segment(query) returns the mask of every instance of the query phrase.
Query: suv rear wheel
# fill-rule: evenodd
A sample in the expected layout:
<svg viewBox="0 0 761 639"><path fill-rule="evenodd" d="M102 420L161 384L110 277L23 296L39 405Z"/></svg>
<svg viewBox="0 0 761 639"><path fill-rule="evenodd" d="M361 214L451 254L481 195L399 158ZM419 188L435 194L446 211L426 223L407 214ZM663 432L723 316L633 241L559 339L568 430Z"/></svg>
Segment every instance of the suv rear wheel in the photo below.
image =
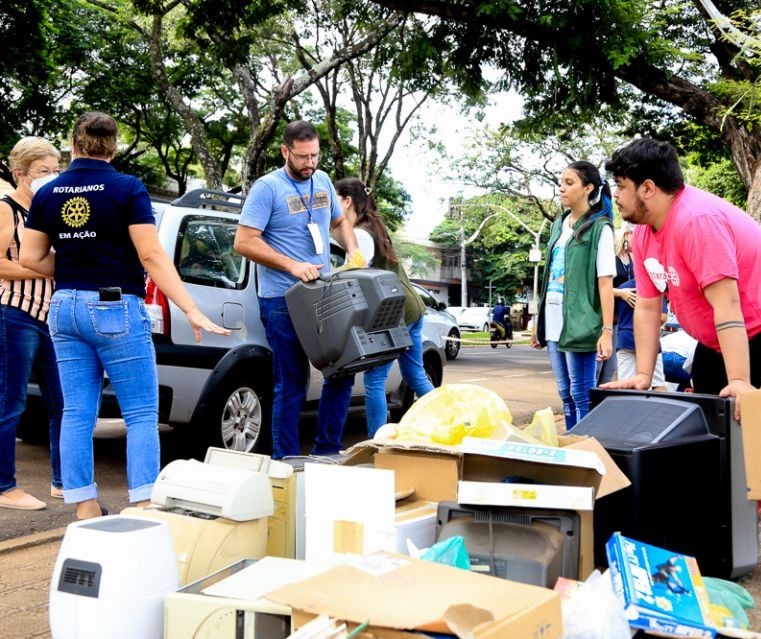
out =
<svg viewBox="0 0 761 639"><path fill-rule="evenodd" d="M269 396L262 391L263 386L239 374L234 374L225 380L215 392L205 412L204 418L200 419L196 425L199 442L203 447L214 446L237 451L267 453L271 452L271 429L270 424L271 408Z"/></svg>

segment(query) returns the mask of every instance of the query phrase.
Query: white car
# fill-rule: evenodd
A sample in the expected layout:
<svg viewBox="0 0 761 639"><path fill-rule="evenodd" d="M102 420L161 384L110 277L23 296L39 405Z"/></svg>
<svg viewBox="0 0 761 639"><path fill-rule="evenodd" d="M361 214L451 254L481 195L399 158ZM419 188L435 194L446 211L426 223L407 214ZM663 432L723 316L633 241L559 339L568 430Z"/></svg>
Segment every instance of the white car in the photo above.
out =
<svg viewBox="0 0 761 639"><path fill-rule="evenodd" d="M456 318L461 331L489 332L492 312L489 307L468 307L461 312Z"/></svg>
<svg viewBox="0 0 761 639"><path fill-rule="evenodd" d="M426 307L424 318L424 325L437 330L444 344L445 355L447 360L454 360L458 355L460 348L460 331L456 319L443 302L437 302L431 294L418 285L412 283L414 289L421 298Z"/></svg>
<svg viewBox="0 0 761 639"><path fill-rule="evenodd" d="M446 311L456 318L468 307L458 306L447 306Z"/></svg>

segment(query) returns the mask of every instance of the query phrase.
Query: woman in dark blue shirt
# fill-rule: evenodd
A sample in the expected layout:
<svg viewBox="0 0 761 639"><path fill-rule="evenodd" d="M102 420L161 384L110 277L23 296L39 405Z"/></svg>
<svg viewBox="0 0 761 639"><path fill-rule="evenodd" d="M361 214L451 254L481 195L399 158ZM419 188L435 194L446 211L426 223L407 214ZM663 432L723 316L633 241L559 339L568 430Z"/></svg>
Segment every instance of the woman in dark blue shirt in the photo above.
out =
<svg viewBox="0 0 761 639"><path fill-rule="evenodd" d="M77 504L77 518L84 519L106 514L97 501L97 486L94 480L92 434L96 421L105 370L116 394L127 428L127 474L130 503L148 504L160 464L158 432L158 383L150 320L144 304L146 270L159 288L185 313L199 342L202 330L222 334L229 333L201 313L182 284L170 258L159 243L148 192L138 178L118 173L110 164L117 150L117 122L106 114L91 111L79 117L73 130L71 166L54 181L42 187L31 204L20 260L23 266L55 276L56 290L51 301L48 322L59 367L64 403L60 448L65 502ZM54 266L48 258L51 246L55 249Z"/></svg>

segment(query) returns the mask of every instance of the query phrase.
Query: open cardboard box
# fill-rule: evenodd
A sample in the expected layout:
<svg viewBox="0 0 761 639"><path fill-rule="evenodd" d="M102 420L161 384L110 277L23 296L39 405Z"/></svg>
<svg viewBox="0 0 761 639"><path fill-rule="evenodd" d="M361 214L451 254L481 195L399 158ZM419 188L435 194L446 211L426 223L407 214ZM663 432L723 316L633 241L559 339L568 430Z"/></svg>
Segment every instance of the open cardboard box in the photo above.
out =
<svg viewBox="0 0 761 639"><path fill-rule="evenodd" d="M750 500L761 500L761 389L739 395L742 414L741 427L744 461L748 493L746 497Z"/></svg>
<svg viewBox="0 0 761 639"><path fill-rule="evenodd" d="M539 446L476 438L465 438L461 446L447 446L395 440L371 440L359 443L344 451L348 465L372 463L375 467L395 470L396 491L414 488L414 498L430 501L461 501L461 497L471 503L499 505L558 508L578 510L581 522L579 569L579 579L585 579L594 569L593 534L591 501L626 487L631 483L597 440L591 437L566 435L559 437L559 447ZM524 478L533 482L517 489L515 484L502 483L507 476ZM579 499L582 507L576 507Z"/></svg>
<svg viewBox="0 0 761 639"><path fill-rule="evenodd" d="M394 639L423 636L418 631L453 633L458 637L473 639L555 639L561 636L560 596L551 590L479 574L439 564L390 553L381 552L361 557L355 562L338 566L306 580L289 584L265 595L268 600L293 608L293 625L297 628L321 613L348 623L351 628L368 620L370 626L359 636L368 639Z"/></svg>

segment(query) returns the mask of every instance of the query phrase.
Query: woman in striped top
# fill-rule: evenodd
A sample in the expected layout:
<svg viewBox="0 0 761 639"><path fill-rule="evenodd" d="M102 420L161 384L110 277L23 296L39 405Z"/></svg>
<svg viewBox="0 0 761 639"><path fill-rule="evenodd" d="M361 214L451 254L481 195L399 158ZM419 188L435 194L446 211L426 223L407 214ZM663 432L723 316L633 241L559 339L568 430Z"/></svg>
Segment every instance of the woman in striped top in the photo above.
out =
<svg viewBox="0 0 761 639"><path fill-rule="evenodd" d="M59 172L60 152L51 144L40 137L24 137L14 146L8 159L16 186L15 190L0 198L0 507L23 510L43 510L47 504L17 486L15 478L15 439L17 426L26 404L27 384L33 369L49 413L50 455L52 471L51 497L62 498L59 441L63 402L54 350L46 322L53 283L51 279L20 265L18 259L26 217L35 188L43 179L53 177Z"/></svg>

